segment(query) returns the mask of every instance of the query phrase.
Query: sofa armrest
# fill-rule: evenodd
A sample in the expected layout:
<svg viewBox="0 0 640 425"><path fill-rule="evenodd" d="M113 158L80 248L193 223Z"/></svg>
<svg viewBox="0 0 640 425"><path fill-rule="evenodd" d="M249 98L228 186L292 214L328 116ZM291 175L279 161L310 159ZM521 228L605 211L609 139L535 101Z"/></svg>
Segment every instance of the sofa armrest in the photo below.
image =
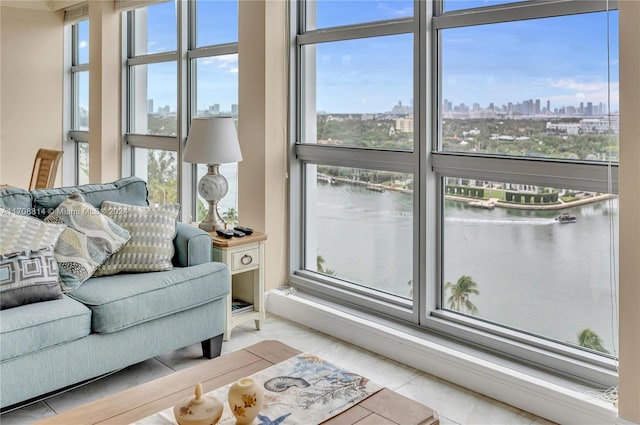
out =
<svg viewBox="0 0 640 425"><path fill-rule="evenodd" d="M212 244L210 235L197 227L178 221L176 229L176 235L174 239L174 243L175 253L173 259L173 265L180 267L184 267L202 264L211 261L211 256Z"/></svg>

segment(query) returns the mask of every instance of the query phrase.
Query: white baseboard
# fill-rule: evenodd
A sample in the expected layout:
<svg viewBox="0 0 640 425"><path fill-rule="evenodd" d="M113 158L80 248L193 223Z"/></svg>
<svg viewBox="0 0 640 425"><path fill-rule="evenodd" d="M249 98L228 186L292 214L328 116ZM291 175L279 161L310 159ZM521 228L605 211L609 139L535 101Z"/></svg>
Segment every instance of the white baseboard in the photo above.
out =
<svg viewBox="0 0 640 425"><path fill-rule="evenodd" d="M266 302L267 311L392 359L539 416L563 424L592 425L612 424L631 425L618 417L616 408L609 403L529 374L463 352L373 321L367 320L334 307L321 300L305 295L276 289L267 293Z"/></svg>

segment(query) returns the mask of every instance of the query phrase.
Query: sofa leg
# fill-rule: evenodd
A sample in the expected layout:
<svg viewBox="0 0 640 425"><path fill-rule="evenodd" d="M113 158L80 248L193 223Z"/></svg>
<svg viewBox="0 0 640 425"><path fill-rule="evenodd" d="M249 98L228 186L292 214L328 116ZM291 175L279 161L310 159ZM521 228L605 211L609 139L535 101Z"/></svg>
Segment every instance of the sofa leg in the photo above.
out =
<svg viewBox="0 0 640 425"><path fill-rule="evenodd" d="M218 335L207 340L201 342L203 354L207 359L212 359L218 357L221 353L223 338L223 334Z"/></svg>

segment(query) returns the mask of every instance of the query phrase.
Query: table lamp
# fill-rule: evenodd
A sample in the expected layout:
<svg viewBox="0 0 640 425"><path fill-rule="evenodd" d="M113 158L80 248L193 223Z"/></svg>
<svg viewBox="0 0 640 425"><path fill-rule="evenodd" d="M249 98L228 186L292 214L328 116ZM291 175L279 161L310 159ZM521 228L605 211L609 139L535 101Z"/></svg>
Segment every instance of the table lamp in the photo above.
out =
<svg viewBox="0 0 640 425"><path fill-rule="evenodd" d="M198 192L209 204L208 214L198 226L205 231L212 231L225 228L225 222L217 211L217 203L228 193L228 183L225 177L219 173L219 165L223 163L230 163L242 161L242 156L238 140L234 121L232 117L225 117L218 116L214 117L193 117L183 157L185 162L207 164L209 172L200 179L198 186Z"/></svg>

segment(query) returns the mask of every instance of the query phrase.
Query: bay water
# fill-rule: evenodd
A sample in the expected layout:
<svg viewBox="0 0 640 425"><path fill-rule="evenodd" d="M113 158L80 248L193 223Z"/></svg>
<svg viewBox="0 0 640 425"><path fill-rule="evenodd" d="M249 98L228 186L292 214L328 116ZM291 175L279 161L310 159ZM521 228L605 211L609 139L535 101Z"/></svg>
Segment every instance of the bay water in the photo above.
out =
<svg viewBox="0 0 640 425"><path fill-rule="evenodd" d="M617 351L617 277L618 199L611 199L560 210L478 209L458 201L445 201L443 225L443 281L455 283L462 275L470 276L477 284L479 295L470 295L470 300L477 306L479 318L520 330L577 345L579 332L588 327L601 337L605 348L611 352ZM309 210L314 216L316 231L314 236L318 255L324 260L323 268L338 277L411 299L414 230L413 225L413 195L391 191L377 192L358 186L345 184L333 185L318 183L314 203ZM560 212L567 212L577 217L576 223L560 224L554 219ZM443 307L448 307L446 293Z"/></svg>

